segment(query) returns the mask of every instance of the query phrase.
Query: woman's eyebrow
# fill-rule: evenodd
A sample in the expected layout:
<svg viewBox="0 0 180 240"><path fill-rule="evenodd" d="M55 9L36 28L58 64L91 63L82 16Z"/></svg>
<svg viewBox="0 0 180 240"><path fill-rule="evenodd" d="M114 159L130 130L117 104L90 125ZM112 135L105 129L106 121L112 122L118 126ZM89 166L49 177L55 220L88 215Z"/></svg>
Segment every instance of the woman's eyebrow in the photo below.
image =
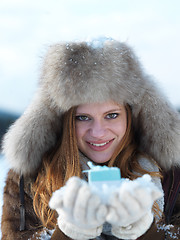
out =
<svg viewBox="0 0 180 240"><path fill-rule="evenodd" d="M80 112L78 113L77 111L76 115L90 115L88 113Z"/></svg>
<svg viewBox="0 0 180 240"><path fill-rule="evenodd" d="M104 112L104 114L106 114L112 112L122 111L122 109L121 108L117 108L115 109L110 109ZM91 115L89 113L85 112L77 112L76 115Z"/></svg>
<svg viewBox="0 0 180 240"><path fill-rule="evenodd" d="M111 112L123 111L121 110L123 109L119 108L117 109L111 109L105 112L105 114Z"/></svg>

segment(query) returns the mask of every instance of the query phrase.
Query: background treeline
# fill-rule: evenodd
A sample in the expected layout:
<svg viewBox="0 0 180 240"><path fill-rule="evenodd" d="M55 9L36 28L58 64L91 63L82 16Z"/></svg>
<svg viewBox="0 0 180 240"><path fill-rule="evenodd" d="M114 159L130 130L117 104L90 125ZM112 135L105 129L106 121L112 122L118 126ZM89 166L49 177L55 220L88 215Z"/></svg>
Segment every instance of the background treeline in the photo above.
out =
<svg viewBox="0 0 180 240"><path fill-rule="evenodd" d="M0 149L1 151L2 141L3 135L5 134L9 127L19 116L18 114L13 113L1 110L0 111Z"/></svg>

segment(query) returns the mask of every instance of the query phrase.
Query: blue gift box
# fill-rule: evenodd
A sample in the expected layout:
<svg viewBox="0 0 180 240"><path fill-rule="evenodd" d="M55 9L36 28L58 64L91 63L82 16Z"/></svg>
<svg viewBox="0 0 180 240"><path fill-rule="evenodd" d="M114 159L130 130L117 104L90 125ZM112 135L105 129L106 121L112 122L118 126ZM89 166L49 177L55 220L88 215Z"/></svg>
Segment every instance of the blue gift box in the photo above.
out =
<svg viewBox="0 0 180 240"><path fill-rule="evenodd" d="M91 169L89 170L88 171L88 179L89 183L100 182L114 181L118 181L122 178L121 177L120 169L116 167L98 166L93 165L91 162L88 162L88 164Z"/></svg>

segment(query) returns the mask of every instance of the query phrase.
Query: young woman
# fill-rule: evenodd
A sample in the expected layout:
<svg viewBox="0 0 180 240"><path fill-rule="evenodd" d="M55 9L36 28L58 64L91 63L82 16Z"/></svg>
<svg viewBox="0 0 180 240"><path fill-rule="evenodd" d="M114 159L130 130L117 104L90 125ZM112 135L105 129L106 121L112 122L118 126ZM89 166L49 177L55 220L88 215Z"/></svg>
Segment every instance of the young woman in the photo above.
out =
<svg viewBox="0 0 180 240"><path fill-rule="evenodd" d="M93 44L82 42L78 43L58 44L51 46L44 61L38 90L34 99L24 114L11 127L5 136L3 146L4 152L11 168L8 174L4 194L4 200L2 220L2 239L124 239L179 239L179 194L180 186L179 182L180 150L180 120L178 114L154 85L153 81L144 72L137 58L131 49L126 44L111 40L106 40L97 47ZM119 187L116 193L111 193L105 203L98 194L93 192L87 181L87 175L82 171L88 169L87 162L89 161L99 165L114 166L120 168L122 177L130 179L128 184L132 185L145 174L149 174L153 178L148 190L146 185L138 184L134 187Z"/></svg>

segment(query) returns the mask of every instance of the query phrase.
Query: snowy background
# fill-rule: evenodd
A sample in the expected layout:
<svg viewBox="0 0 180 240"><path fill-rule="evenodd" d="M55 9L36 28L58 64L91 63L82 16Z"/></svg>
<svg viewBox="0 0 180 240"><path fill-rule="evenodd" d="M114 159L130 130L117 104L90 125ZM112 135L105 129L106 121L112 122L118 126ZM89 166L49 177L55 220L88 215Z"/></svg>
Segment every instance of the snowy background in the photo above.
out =
<svg viewBox="0 0 180 240"><path fill-rule="evenodd" d="M179 95L180 83L179 58L180 52L180 0L73 0L0 0L0 105L0 109L11 111L20 114L22 113L31 100L37 85L41 60L49 44L55 43L59 41L76 40L83 40L104 35L122 41L128 42L134 49L142 62L147 72L155 76L157 82L176 108L180 108L180 93ZM7 165L4 158L0 156L0 209L2 204L2 192L5 176L7 172Z"/></svg>

